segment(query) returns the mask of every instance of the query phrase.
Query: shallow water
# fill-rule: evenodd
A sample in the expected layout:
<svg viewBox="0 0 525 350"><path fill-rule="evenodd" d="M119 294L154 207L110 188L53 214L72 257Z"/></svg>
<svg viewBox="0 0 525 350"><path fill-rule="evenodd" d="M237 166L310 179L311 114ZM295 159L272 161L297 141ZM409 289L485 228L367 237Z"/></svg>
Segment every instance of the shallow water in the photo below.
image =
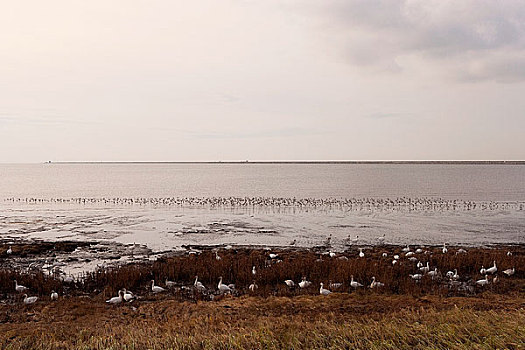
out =
<svg viewBox="0 0 525 350"><path fill-rule="evenodd" d="M358 244L376 244L377 238L385 234L385 242L393 244L451 244L480 245L498 243L525 243L525 165L421 165L359 164L38 164L33 165L0 165L0 237L5 240L25 238L108 241L145 244L155 251L175 249L185 244L287 245L295 238L297 246L308 247L319 245L332 233L335 249L343 249L344 238L359 236ZM275 201L267 199L260 205L204 205L187 202L169 205L161 204L149 198L231 197L331 198L343 199L360 198L393 199L404 196L413 199L430 198L429 203L440 203L436 198L458 201L462 205L390 205L385 202L368 205L365 200L358 205L275 205ZM138 198L147 199L147 204L108 201L56 203L56 199L83 198ZM25 198L38 198L44 201L26 202ZM22 202L6 198L23 198Z"/></svg>

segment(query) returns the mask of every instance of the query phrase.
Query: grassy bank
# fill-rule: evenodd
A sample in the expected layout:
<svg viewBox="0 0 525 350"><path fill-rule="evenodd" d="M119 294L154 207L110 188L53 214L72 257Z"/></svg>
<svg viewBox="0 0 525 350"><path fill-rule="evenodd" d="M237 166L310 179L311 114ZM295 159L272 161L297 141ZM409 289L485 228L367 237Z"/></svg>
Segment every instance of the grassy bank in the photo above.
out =
<svg viewBox="0 0 525 350"><path fill-rule="evenodd" d="M134 263L118 267L102 268L69 282L48 274L38 266L26 271L7 267L0 269L0 347L8 349L225 349L284 349L352 348L371 349L429 348L436 349L525 349L525 249L521 246L486 248L468 248L465 253L458 247L449 247L445 254L440 247L426 247L420 253L406 254L402 247L384 246L364 249L365 257L360 257L357 247L333 255L323 248L307 250L290 249L269 251L258 249L189 250L184 254L164 257L154 262ZM135 292L136 300L111 306L105 302L122 288ZM490 267L496 260L499 271L489 276L490 284L483 286L476 284L481 266ZM14 279L30 289L26 293L40 297L36 303L24 306L22 295L14 290ZM436 276L424 274L419 282L409 276L419 272L417 260L439 270ZM221 275L226 283L236 283L231 294L219 293L216 282ZM304 275L313 284L308 288L288 287L283 280L291 279L298 283ZM328 296L319 295L320 282L329 287L330 281L342 284ZM151 279L167 289L157 295L151 291ZM207 290L201 291L192 286L196 274L204 284ZM368 287L373 276L385 286L372 289ZM60 293L59 301L51 301L49 295L52 288ZM454 268L460 276L455 280L445 274ZM354 288L350 283L352 276L365 286ZM508 277L502 270L515 267L515 273ZM254 282L260 287L254 291L248 290L248 285ZM170 288L165 284L166 278L175 282ZM392 264L395 255L400 255L396 264Z"/></svg>
<svg viewBox="0 0 525 350"><path fill-rule="evenodd" d="M457 297L453 298L373 295L362 296L343 293L329 296L269 297L253 297L227 298L219 302L205 303L178 302L171 300L152 301L133 307L129 305L110 306L85 298L77 297L31 307L21 306L11 310L9 322L0 324L0 344L7 349L200 349L232 348L237 349L281 349L285 348L308 349L329 348L394 349L405 348L490 349L497 348L522 349L525 345L525 300L522 295L505 296L486 293L479 297Z"/></svg>

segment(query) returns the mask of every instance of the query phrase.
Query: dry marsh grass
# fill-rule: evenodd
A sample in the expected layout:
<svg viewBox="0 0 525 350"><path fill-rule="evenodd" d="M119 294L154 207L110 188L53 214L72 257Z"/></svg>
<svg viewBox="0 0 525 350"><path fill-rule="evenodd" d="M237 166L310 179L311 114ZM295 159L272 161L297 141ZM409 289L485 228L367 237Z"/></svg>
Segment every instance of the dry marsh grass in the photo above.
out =
<svg viewBox="0 0 525 350"><path fill-rule="evenodd" d="M219 250L220 261L213 250L205 250L200 254L187 254L162 258L157 261L97 270L72 283L66 283L39 270L29 273L5 268L0 270L0 347L7 349L315 349L321 348L342 349L490 349L494 348L525 349L525 251L524 247L472 248L465 254L455 254L459 248L453 247L444 255L440 247L428 248L433 254L416 254L421 261L439 269L441 277L434 280L427 276L418 284L407 276L417 271L415 263L402 256L401 247L388 246L365 249L365 258L359 258L357 247L331 257L322 250L273 250L280 258L270 260L269 251L248 249ZM474 286L471 292L450 288L445 272L457 268L462 283L470 285L480 277L479 270L482 265L489 267L495 259L498 265L498 282L485 287ZM121 287L134 291L139 297L136 301L117 306L107 305L104 301L115 294ZM36 304L24 305L19 294L14 293L14 279L30 288L30 294L41 296ZM368 286L373 275L386 286L377 290L351 288L348 283L352 277ZM319 282L343 282L342 290L327 297L319 295ZM178 286L156 296L150 290L152 278L162 287L166 278L176 282ZM226 283L236 283L235 295L220 295L216 290L218 279L221 275ZM289 279L299 282L303 275L314 284L309 288L288 288L283 281ZM196 274L210 292L200 294L191 287ZM48 301L51 289L59 291L61 296L57 302ZM260 288L250 296L247 287L254 279ZM500 272L511 267L516 267L516 274L508 278ZM394 254L401 254L400 262L393 266L391 262ZM252 266L256 267L256 276L252 275Z"/></svg>
<svg viewBox="0 0 525 350"><path fill-rule="evenodd" d="M511 298L494 294L470 298L458 297L454 298L371 295L334 294L328 297L317 296L281 297L249 297L231 298L215 303L194 303L163 300L141 303L135 311L128 306L109 306L84 298L64 299L55 304L39 305L32 308L21 306L14 314L18 318L0 325L0 345L7 349L269 349L295 348L300 349L317 349L321 348L342 349L354 348L367 349L414 349L433 348L462 349L523 348L525 339L525 300L521 297Z"/></svg>

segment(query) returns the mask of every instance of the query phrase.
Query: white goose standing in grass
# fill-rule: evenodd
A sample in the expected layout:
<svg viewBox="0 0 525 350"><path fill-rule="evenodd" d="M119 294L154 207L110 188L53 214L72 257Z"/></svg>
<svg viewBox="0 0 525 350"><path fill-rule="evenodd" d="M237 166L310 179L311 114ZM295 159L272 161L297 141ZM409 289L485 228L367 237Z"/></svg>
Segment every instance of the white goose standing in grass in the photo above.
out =
<svg viewBox="0 0 525 350"><path fill-rule="evenodd" d="M438 270L437 268L438 267L434 268L435 269L426 273L433 279L437 277L438 275Z"/></svg>
<svg viewBox="0 0 525 350"><path fill-rule="evenodd" d="M337 282L335 282L329 281L329 285L328 285L331 290L337 290L342 287L343 283Z"/></svg>
<svg viewBox="0 0 525 350"><path fill-rule="evenodd" d="M284 282L287 286L291 288L295 286L295 284L293 280L287 279L289 280L285 280Z"/></svg>
<svg viewBox="0 0 525 350"><path fill-rule="evenodd" d="M229 286L222 283L222 277L220 277L218 285L218 290L222 293L231 292L231 288Z"/></svg>
<svg viewBox="0 0 525 350"><path fill-rule="evenodd" d="M269 254L270 259L276 259L278 256L278 254L272 253Z"/></svg>
<svg viewBox="0 0 525 350"><path fill-rule="evenodd" d="M363 253L363 248L359 248L359 257L362 258L365 256L364 251Z"/></svg>
<svg viewBox="0 0 525 350"><path fill-rule="evenodd" d="M151 289L153 293L157 293L164 292L165 290L165 289L159 286L157 286L156 287L155 282L156 281L152 280L152 285Z"/></svg>
<svg viewBox="0 0 525 350"><path fill-rule="evenodd" d="M6 252L6 254L11 255L12 254L12 250L11 246L9 246Z"/></svg>
<svg viewBox="0 0 525 350"><path fill-rule="evenodd" d="M494 260L493 265L493 266L487 269L486 268L486 273L491 274L493 274L497 272L496 262Z"/></svg>
<svg viewBox="0 0 525 350"><path fill-rule="evenodd" d="M23 302L27 305L27 304L31 304L35 303L38 299L38 297L34 296L28 297L27 294L22 295L24 296Z"/></svg>
<svg viewBox="0 0 525 350"><path fill-rule="evenodd" d="M515 271L515 270L514 266L512 269L508 269L503 271L503 273L510 277L510 276L514 275Z"/></svg>
<svg viewBox="0 0 525 350"><path fill-rule="evenodd" d="M58 293L53 290L52 289L50 297L52 301L53 300L58 300Z"/></svg>
<svg viewBox="0 0 525 350"><path fill-rule="evenodd" d="M258 289L258 286L254 280L253 283L249 286L249 290L253 293Z"/></svg>
<svg viewBox="0 0 525 350"><path fill-rule="evenodd" d="M119 295L115 297L113 297L108 300L106 300L106 303L113 304L113 305L121 303L123 300L123 294L122 290L119 290L118 293Z"/></svg>
<svg viewBox="0 0 525 350"><path fill-rule="evenodd" d="M130 291L129 291L124 288L122 291L123 291L123 297L124 301L130 302L134 300L135 299L135 295Z"/></svg>
<svg viewBox="0 0 525 350"><path fill-rule="evenodd" d="M458 280L459 279L459 275L457 273L457 269L454 269L454 271L448 271L446 275L449 278L454 280Z"/></svg>
<svg viewBox="0 0 525 350"><path fill-rule="evenodd" d="M252 275L254 275L255 277L256 273L256 268L254 265L252 268Z"/></svg>
<svg viewBox="0 0 525 350"><path fill-rule="evenodd" d="M443 243L442 253L445 254L449 251L448 250L446 247L446 243Z"/></svg>
<svg viewBox="0 0 525 350"><path fill-rule="evenodd" d="M424 266L418 269L423 273L428 273L430 270L429 263L427 260L426 266Z"/></svg>
<svg viewBox="0 0 525 350"><path fill-rule="evenodd" d="M353 275L351 275L351 279L350 286L354 288L355 288L363 287L364 286L360 283L356 281L354 281L354 279Z"/></svg>
<svg viewBox="0 0 525 350"><path fill-rule="evenodd" d="M221 258L218 254L218 252L215 252L215 257L218 262L219 260L220 262Z"/></svg>
<svg viewBox="0 0 525 350"><path fill-rule="evenodd" d="M486 270L482 264L482 268L480 269L480 273L481 275L485 275L486 274Z"/></svg>
<svg viewBox="0 0 525 350"><path fill-rule="evenodd" d="M322 283L320 283L320 294L326 296L332 293L330 290L324 288L324 284Z"/></svg>
<svg viewBox="0 0 525 350"><path fill-rule="evenodd" d="M481 279L477 281L476 282L477 285L484 286L489 284L489 282L488 275L485 275L485 279Z"/></svg>
<svg viewBox="0 0 525 350"><path fill-rule="evenodd" d="M374 275L372 278L372 283L371 281L370 287L371 289L380 287L384 287L384 283L380 282L378 282L377 283L376 278Z"/></svg>
<svg viewBox="0 0 525 350"><path fill-rule="evenodd" d="M414 280L417 281L421 280L423 276L422 274L413 274L408 275Z"/></svg>
<svg viewBox="0 0 525 350"><path fill-rule="evenodd" d="M195 276L194 287L199 291L205 291L206 289L206 287L199 281L198 280L198 276Z"/></svg>
<svg viewBox="0 0 525 350"><path fill-rule="evenodd" d="M309 287L312 283L309 281L307 281L306 277L303 277L301 282L299 282L299 287L302 289Z"/></svg>
<svg viewBox="0 0 525 350"><path fill-rule="evenodd" d="M28 288L22 285L19 285L17 282L17 280L14 280L15 284L15 290L18 292L24 292L28 290Z"/></svg>
<svg viewBox="0 0 525 350"><path fill-rule="evenodd" d="M409 252L410 250L410 248L408 244L407 244L405 248L402 249L402 252Z"/></svg>

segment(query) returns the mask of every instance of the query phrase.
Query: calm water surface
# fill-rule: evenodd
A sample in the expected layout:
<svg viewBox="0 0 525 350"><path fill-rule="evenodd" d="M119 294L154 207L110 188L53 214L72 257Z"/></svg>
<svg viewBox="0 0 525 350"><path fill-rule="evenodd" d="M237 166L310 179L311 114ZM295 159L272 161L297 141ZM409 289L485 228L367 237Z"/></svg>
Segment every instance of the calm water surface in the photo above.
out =
<svg viewBox="0 0 525 350"><path fill-rule="evenodd" d="M387 243L400 244L455 244L478 245L497 243L525 243L525 165L428 165L350 164L33 164L29 165L0 165L0 238L5 240L28 239L70 239L142 243L157 251L175 249L184 244L221 244L286 245L295 238L298 246L310 247L319 244L332 233L335 249L343 249L344 238L359 236L359 244L375 244L379 236L385 234ZM329 207L310 208L248 207L222 208L141 205L40 203L11 202L5 198L33 198L112 197L232 197L354 198L388 198L407 197L415 199L427 197L480 202L509 202L510 206L487 207L479 205L475 208L398 210L386 207L333 208Z"/></svg>
<svg viewBox="0 0 525 350"><path fill-rule="evenodd" d="M525 165L411 165L379 164L32 164L28 165L0 165L0 197L39 197L43 198L96 197L174 197L246 196L314 198L336 197L341 198L364 197L390 198L401 197L435 197L482 201L525 201Z"/></svg>

